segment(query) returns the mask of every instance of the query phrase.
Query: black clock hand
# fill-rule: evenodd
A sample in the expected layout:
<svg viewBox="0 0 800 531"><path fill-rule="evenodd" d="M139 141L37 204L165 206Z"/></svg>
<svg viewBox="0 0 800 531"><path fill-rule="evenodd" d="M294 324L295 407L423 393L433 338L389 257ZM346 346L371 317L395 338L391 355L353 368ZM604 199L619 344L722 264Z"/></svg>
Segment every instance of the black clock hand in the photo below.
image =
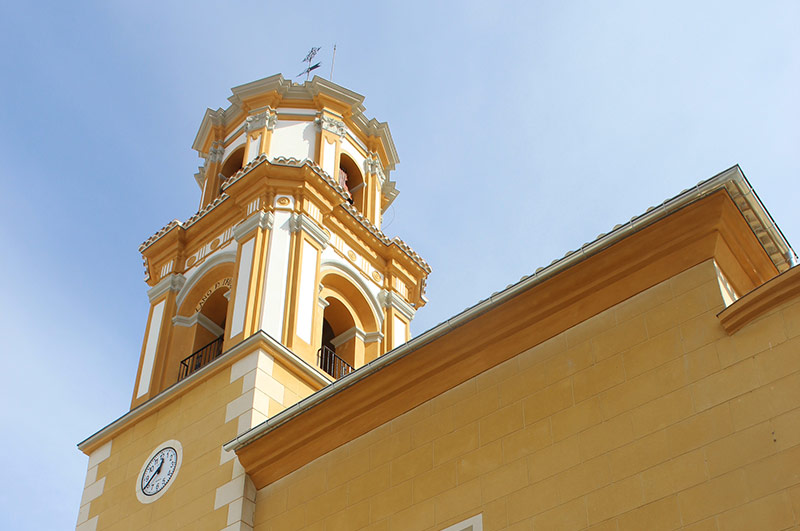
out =
<svg viewBox="0 0 800 531"><path fill-rule="evenodd" d="M164 462L163 456L157 468L151 477L148 481L142 488L143 491L150 483L159 473L162 467Z"/></svg>

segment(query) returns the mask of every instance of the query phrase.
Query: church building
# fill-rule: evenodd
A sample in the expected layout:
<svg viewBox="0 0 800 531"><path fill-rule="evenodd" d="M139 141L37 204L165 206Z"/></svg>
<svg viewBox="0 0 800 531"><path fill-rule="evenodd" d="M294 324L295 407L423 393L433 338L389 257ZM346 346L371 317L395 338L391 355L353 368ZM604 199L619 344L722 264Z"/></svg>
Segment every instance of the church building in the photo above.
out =
<svg viewBox="0 0 800 531"><path fill-rule="evenodd" d="M387 124L366 116L361 95L318 77L299 85L277 75L233 88L229 107L205 112L193 146L205 162L194 177L200 191L199 211L185 222L172 221L141 244L150 307L129 411L77 445L89 462L76 530L376 531L589 530L780 530L800 527L800 273L794 252L737 165L696 185L412 339L409 324L424 303L429 264L402 241L381 231L382 214L399 193L391 174L399 159Z"/></svg>

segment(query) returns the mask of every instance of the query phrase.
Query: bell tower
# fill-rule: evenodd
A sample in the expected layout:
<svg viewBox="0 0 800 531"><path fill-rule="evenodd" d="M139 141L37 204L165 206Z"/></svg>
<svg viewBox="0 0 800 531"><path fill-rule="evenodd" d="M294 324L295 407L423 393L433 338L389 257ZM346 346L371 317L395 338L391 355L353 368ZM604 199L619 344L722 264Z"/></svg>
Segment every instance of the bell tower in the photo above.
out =
<svg viewBox="0 0 800 531"><path fill-rule="evenodd" d="M205 162L194 177L201 190L200 210L185 223L171 222L141 245L151 306L132 405L146 401L259 331L333 378L340 377L407 341L413 313L425 303L424 282L430 270L424 260L398 239L390 240L380 231L382 214L399 193L389 175L399 160L387 124L365 118L362 96L318 77L299 86L278 75L234 88L228 109L207 110L193 145Z"/></svg>
<svg viewBox="0 0 800 531"><path fill-rule="evenodd" d="M200 520L204 528L251 529L255 491L235 455L222 445L409 340L409 325L416 311L425 304L425 280L431 268L402 240L388 238L381 230L382 214L399 193L390 175L399 159L387 124L365 117L362 96L319 77L298 85L277 75L233 88L229 107L206 111L193 145L204 162L194 177L200 191L199 211L184 222L173 220L141 244L150 308L129 412L78 445L90 458L77 529L191 527Z"/></svg>

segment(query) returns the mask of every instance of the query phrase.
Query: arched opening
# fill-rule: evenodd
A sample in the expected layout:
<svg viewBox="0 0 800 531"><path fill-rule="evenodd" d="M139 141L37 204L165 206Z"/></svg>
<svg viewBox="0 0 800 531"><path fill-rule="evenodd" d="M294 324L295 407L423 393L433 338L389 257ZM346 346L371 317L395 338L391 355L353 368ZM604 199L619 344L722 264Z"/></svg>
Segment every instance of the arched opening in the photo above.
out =
<svg viewBox="0 0 800 531"><path fill-rule="evenodd" d="M173 319L173 331L170 349L171 367L168 371L179 381L217 359L222 354L228 311L228 299L232 285L233 262L225 262L200 266L202 270L197 272L187 283L177 297L179 308L177 314Z"/></svg>
<svg viewBox="0 0 800 531"><path fill-rule="evenodd" d="M382 337L380 330L380 316L374 312L367 296L353 279L349 278L346 272L337 268L324 270L321 282L320 299L324 301L323 307L320 340L320 348L318 352L318 363L321 368L336 378L340 378L355 369L373 360L379 355Z"/></svg>
<svg viewBox="0 0 800 531"><path fill-rule="evenodd" d="M216 359L222 354L228 306L228 297L230 285L217 287L215 284L216 289L202 298L198 306L198 310L188 321L192 326L194 332L192 353L181 361L178 376L179 380L195 372Z"/></svg>
<svg viewBox="0 0 800 531"><path fill-rule="evenodd" d="M348 374L354 370L356 354L356 345L350 336L358 327L349 308L337 296L330 296L325 299L326 305L323 314L321 345L318 354L318 365L326 372L335 378L339 378Z"/></svg>
<svg viewBox="0 0 800 531"><path fill-rule="evenodd" d="M363 213L364 201L366 192L366 188L363 176L361 171L356 163L349 155L342 153L340 157L339 172L339 184L351 194L351 203L358 211Z"/></svg>
<svg viewBox="0 0 800 531"><path fill-rule="evenodd" d="M241 146L232 152L223 164L219 173L221 182L223 182L240 170L244 164L244 146Z"/></svg>

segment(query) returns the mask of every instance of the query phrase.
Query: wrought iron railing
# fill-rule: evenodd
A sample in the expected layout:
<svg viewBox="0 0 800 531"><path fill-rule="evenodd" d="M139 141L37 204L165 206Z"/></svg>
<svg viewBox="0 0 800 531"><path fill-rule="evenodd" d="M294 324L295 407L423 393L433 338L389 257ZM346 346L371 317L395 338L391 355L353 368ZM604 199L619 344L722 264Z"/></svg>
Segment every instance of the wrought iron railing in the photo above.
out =
<svg viewBox="0 0 800 531"><path fill-rule="evenodd" d="M333 350L323 345L318 351L318 364L320 368L330 375L337 379L338 379L354 371L353 367L337 355Z"/></svg>
<svg viewBox="0 0 800 531"><path fill-rule="evenodd" d="M212 361L216 359L222 354L223 336L221 336L181 361L179 369L178 381L179 381L200 369Z"/></svg>

